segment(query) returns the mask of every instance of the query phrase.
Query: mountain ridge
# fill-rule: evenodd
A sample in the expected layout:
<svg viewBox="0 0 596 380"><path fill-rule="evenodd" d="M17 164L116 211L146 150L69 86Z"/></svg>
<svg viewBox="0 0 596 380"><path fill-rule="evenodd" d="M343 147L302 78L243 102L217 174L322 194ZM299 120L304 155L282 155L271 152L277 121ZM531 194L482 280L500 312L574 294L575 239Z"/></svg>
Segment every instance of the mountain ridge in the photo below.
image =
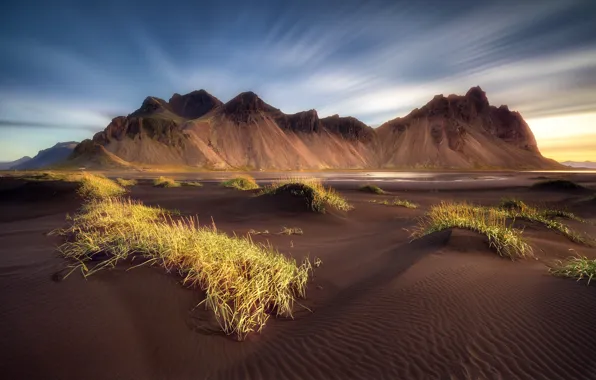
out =
<svg viewBox="0 0 596 380"><path fill-rule="evenodd" d="M562 168L560 164L541 155L532 132L520 114L504 106L491 106L485 92L479 87L473 87L464 95L436 95L425 105L412 111L408 115L390 120L375 129L355 118L336 115L320 118L314 109L291 114L287 114L265 102L254 92L244 92L224 103L203 89L183 95L175 94L167 101L154 97L147 97L140 108L127 116L116 117L104 130L82 143L74 152L71 158L83 163L83 156L99 152L92 145L100 145L114 157L131 164L180 165L221 169L237 168L272 169L345 169L414 168L422 167L468 169L481 168L534 169Z"/></svg>

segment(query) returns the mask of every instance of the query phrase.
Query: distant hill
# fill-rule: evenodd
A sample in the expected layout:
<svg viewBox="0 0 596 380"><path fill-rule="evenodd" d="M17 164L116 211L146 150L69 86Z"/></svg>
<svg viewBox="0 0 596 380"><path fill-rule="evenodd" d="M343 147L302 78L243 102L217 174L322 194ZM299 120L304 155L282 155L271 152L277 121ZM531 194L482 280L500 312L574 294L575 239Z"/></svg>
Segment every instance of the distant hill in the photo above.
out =
<svg viewBox="0 0 596 380"><path fill-rule="evenodd" d="M391 120L375 129L352 117L333 116L320 119L315 109L288 115L265 102L252 92L241 93L225 104L202 89L185 95L174 94L168 102L154 97L147 97L141 107L130 115L114 118L105 130L78 145L70 158L72 163L80 166L167 165L182 165L215 169L239 168L246 169L335 169L416 168L454 168L458 169L491 168L518 169L563 169L562 165L541 155L532 132L520 114L509 110L506 106L496 107L490 105L485 93L477 86L464 95L435 96L428 104L404 117Z"/></svg>
<svg viewBox="0 0 596 380"><path fill-rule="evenodd" d="M586 161L582 162L570 161L566 161L561 163L563 164L563 165L574 168L575 168L596 169L596 162Z"/></svg>
<svg viewBox="0 0 596 380"><path fill-rule="evenodd" d="M17 160L8 162L0 162L0 170L8 170L15 166L26 163L27 161L31 160L31 157L27 156L25 156Z"/></svg>
<svg viewBox="0 0 596 380"><path fill-rule="evenodd" d="M72 153L78 143L73 141L65 142L58 143L52 147L39 151L37 155L26 161L18 164L11 167L11 169L21 170L28 169L37 169L44 168L58 164L66 160Z"/></svg>

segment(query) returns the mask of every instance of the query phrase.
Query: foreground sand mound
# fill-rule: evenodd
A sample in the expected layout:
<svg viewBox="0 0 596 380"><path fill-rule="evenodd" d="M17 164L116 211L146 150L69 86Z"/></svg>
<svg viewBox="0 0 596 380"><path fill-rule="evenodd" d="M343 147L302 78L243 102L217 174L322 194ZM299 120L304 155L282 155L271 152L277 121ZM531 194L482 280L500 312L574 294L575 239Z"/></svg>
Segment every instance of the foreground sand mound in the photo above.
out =
<svg viewBox="0 0 596 380"><path fill-rule="evenodd" d="M272 191L268 192L266 191L257 197L263 203L268 203L265 207L288 212L306 212L339 214L344 215L345 211L338 210L337 208L322 198L321 194L317 194L317 190L308 184L292 182L277 187Z"/></svg>

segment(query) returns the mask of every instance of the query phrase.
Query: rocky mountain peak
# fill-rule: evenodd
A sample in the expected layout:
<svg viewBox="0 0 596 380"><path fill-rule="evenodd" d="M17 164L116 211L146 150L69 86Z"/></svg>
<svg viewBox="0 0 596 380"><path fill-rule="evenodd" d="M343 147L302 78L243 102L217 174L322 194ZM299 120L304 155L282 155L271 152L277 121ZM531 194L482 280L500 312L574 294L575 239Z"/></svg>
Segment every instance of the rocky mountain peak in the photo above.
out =
<svg viewBox="0 0 596 380"><path fill-rule="evenodd" d="M221 101L206 91L202 89L201 90L193 91L187 94L183 95L176 93L172 96L168 102L173 112L180 116L189 119L195 119L200 117L217 107L223 104Z"/></svg>

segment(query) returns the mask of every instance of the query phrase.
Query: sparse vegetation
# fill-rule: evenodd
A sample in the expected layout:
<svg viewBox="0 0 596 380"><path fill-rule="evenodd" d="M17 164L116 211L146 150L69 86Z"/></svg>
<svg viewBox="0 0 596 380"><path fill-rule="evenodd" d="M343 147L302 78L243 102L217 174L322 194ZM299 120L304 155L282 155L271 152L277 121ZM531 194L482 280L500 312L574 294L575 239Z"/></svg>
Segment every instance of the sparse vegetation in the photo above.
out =
<svg viewBox="0 0 596 380"><path fill-rule="evenodd" d="M381 189L381 188L375 185L372 185L368 184L359 188L360 191L377 194L385 194L385 191Z"/></svg>
<svg viewBox="0 0 596 380"><path fill-rule="evenodd" d="M269 231L267 230L259 231L253 230L255 229L250 229L248 232L249 235L256 235L269 234Z"/></svg>
<svg viewBox="0 0 596 380"><path fill-rule="evenodd" d="M330 187L325 187L320 180L313 178L293 178L278 181L273 183L262 190L258 195L271 194L278 194L286 192L296 196L304 197L309 208L317 212L325 213L327 205L341 211L348 211L353 207L336 191Z"/></svg>
<svg viewBox="0 0 596 380"><path fill-rule="evenodd" d="M167 188L180 187L181 185L180 183L171 178L161 176L155 179L154 178L153 185L156 187L163 187Z"/></svg>
<svg viewBox="0 0 596 380"><path fill-rule="evenodd" d="M240 190L250 190L259 189L259 185L256 183L255 179L249 176L240 176L225 181L221 183L222 186L230 188L234 188Z"/></svg>
<svg viewBox="0 0 596 380"><path fill-rule="evenodd" d="M579 281L587 278L587 285L589 285L591 281L596 275L596 259L588 259L587 257L579 256L577 257L572 257L565 261L566 262L559 261L555 267L550 269L550 272L555 275L577 279Z"/></svg>
<svg viewBox="0 0 596 380"><path fill-rule="evenodd" d="M488 238L490 247L494 248L499 255L513 258L533 257L532 247L522 238L522 232L507 225L505 213L500 210L472 205L465 203L443 203L433 206L425 216L420 219L417 229L413 232L412 237L418 238L434 232L452 228L459 228L471 230L484 235Z"/></svg>
<svg viewBox="0 0 596 380"><path fill-rule="evenodd" d="M508 218L525 220L541 224L550 229L556 230L573 242L589 245L593 244L590 238L574 231L565 224L553 219L553 218L558 217L574 220L581 222L586 222L572 213L566 211L550 209L539 209L528 205L522 201L517 199L503 199L498 209L503 210Z"/></svg>
<svg viewBox="0 0 596 380"><path fill-rule="evenodd" d="M301 228L295 227L290 227L290 228L283 226L281 231L277 234L290 235L303 235L303 231Z"/></svg>
<svg viewBox="0 0 596 380"><path fill-rule="evenodd" d="M197 181L183 181L185 182L181 182L182 186L186 186L201 187L203 186L202 183L201 183Z"/></svg>
<svg viewBox="0 0 596 380"><path fill-rule="evenodd" d="M137 183L138 182L134 179L129 179L117 178L116 181L120 186L125 187L131 187L136 185Z"/></svg>
<svg viewBox="0 0 596 380"><path fill-rule="evenodd" d="M241 341L248 333L261 330L271 313L280 316L291 316L295 298L304 297L309 273L313 268L307 259L299 266L294 259L285 257L269 247L255 244L251 240L229 236L216 230L215 225L209 228L199 227L194 218L173 219L166 210L147 206L134 201L108 197L90 199L71 220L70 227L58 232L68 239L59 249L64 257L75 260L78 264L73 266L73 270L80 269L84 275L88 276L102 269L112 267L122 261L143 258L142 264L159 263L168 270L175 270L184 275L183 283L189 286L197 286L205 291L206 297L203 302L207 308L213 311L219 324L224 332L236 335ZM99 257L104 259L92 267L88 264Z"/></svg>
<svg viewBox="0 0 596 380"><path fill-rule="evenodd" d="M127 192L124 188L108 178L102 176L84 173L80 179L81 185L79 188L78 193L85 198L110 198L124 195Z"/></svg>
<svg viewBox="0 0 596 380"><path fill-rule="evenodd" d="M21 172L17 173L16 177L21 177L26 180L31 181L55 181L76 182L81 181L84 174L83 173L63 172L43 171L41 172Z"/></svg>
<svg viewBox="0 0 596 380"><path fill-rule="evenodd" d="M418 205L410 201L404 199L394 198L392 201L388 200L379 201L375 200L370 200L371 203L381 204L382 205L397 206L404 207L412 209L415 209L419 207Z"/></svg>
<svg viewBox="0 0 596 380"><path fill-rule="evenodd" d="M575 190L584 189L584 187L574 182L568 180L555 179L542 181L536 183L531 186L534 189L557 190Z"/></svg>

